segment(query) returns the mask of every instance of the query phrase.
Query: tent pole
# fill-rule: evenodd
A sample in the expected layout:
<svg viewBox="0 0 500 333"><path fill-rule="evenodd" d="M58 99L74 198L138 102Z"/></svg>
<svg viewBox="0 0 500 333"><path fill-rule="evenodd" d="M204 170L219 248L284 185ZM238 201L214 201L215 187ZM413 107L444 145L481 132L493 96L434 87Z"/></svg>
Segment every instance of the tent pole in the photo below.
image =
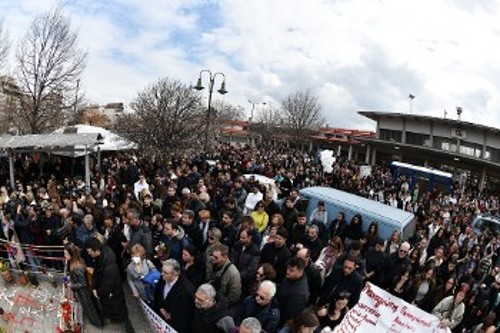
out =
<svg viewBox="0 0 500 333"><path fill-rule="evenodd" d="M15 190L16 189L15 186L14 169L14 167L13 154L11 150L9 153L9 171L11 188Z"/></svg>
<svg viewBox="0 0 500 333"><path fill-rule="evenodd" d="M85 146L85 184L87 191L90 187L90 166L89 155L89 151L87 146Z"/></svg>

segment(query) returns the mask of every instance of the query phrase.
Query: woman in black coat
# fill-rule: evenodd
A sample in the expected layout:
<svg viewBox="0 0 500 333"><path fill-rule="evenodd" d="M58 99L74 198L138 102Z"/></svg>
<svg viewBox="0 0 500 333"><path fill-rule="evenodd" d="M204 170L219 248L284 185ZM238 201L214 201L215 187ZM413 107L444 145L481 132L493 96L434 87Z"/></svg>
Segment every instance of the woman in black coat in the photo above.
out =
<svg viewBox="0 0 500 333"><path fill-rule="evenodd" d="M412 268L411 266L406 266L406 268L398 275L395 278L390 284L387 290L391 294L400 298L403 300L408 302L410 298L410 288L412 284L411 282Z"/></svg>
<svg viewBox="0 0 500 333"><path fill-rule="evenodd" d="M190 245L185 246L182 252L182 273L185 278L190 281L195 288L196 288L204 282L205 274L205 270L206 264L202 257L199 253L194 245L188 244Z"/></svg>
<svg viewBox="0 0 500 333"><path fill-rule="evenodd" d="M360 214L356 214L352 219L350 223L347 227L345 233L346 237L344 246L347 246L354 241L358 240L361 238L362 234L362 222L363 224L362 218Z"/></svg>

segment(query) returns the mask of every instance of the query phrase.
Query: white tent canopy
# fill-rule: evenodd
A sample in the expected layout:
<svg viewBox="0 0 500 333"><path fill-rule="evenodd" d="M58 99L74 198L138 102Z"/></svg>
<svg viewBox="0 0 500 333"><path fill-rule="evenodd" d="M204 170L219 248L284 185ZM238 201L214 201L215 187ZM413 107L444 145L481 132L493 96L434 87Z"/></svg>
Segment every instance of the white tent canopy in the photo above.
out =
<svg viewBox="0 0 500 333"><path fill-rule="evenodd" d="M57 129L52 133L59 134L67 134L72 133L87 134L85 133L100 134L103 139L102 144L99 144L100 151L118 151L123 150L136 149L137 145L114 133L110 131L103 128L89 125L76 125L72 126L68 126ZM85 152L81 151L70 152L72 153L64 152L53 152L56 154L68 156L72 156L76 157L85 155Z"/></svg>

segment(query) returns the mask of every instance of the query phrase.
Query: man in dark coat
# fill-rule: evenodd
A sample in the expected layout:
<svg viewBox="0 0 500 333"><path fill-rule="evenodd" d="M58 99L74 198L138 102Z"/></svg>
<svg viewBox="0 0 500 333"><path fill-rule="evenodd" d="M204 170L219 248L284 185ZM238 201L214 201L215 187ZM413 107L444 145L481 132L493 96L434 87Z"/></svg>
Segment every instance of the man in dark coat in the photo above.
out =
<svg viewBox="0 0 500 333"><path fill-rule="evenodd" d="M309 302L310 305L314 305L319 295L322 283L321 271L317 265L312 261L310 249L306 248L301 248L296 254L297 257L303 259L306 263L305 274L307 278L309 291L310 295Z"/></svg>
<svg viewBox="0 0 500 333"><path fill-rule="evenodd" d="M174 186L169 186L167 189L165 196L161 199L163 199L162 208L162 215L166 218L172 218L171 209L172 205L176 203L180 203L180 198L176 195L176 191Z"/></svg>
<svg viewBox="0 0 500 333"><path fill-rule="evenodd" d="M195 213L191 210L185 209L182 215L181 222L183 228L190 243L194 245L197 249L201 251L203 247L204 240L203 239L203 234L200 228L194 219Z"/></svg>
<svg viewBox="0 0 500 333"><path fill-rule="evenodd" d="M402 273L404 269L410 265L411 263L409 258L410 244L405 242L399 246L399 250L393 253L389 256L388 263L386 267L385 276L385 280L386 286L393 281L395 277Z"/></svg>
<svg viewBox="0 0 500 333"><path fill-rule="evenodd" d="M277 281L281 281L284 277L286 272L287 262L291 256L291 252L285 244L288 236L288 233L284 227L280 227L277 231L275 241L271 243L267 243L263 248L261 252L261 264L268 263L272 265L276 271L276 275Z"/></svg>
<svg viewBox="0 0 500 333"><path fill-rule="evenodd" d="M236 318L236 324L240 325L245 318L254 317L260 322L263 330L267 333L273 333L277 332L278 326L280 319L280 311L279 306L275 298L276 291L276 286L273 282L266 280L261 282L255 294L247 297L243 300L239 313Z"/></svg>
<svg viewBox="0 0 500 333"><path fill-rule="evenodd" d="M375 246L369 249L366 255L365 279L378 286L383 287L384 283L385 270L387 262L387 254L383 251L384 243L382 239L378 238L375 243Z"/></svg>
<svg viewBox="0 0 500 333"><path fill-rule="evenodd" d="M302 235L299 241L299 243L303 245L303 247L308 248L310 252L311 261L315 262L318 258L323 247L323 243L319 236L319 228L316 224L311 224L307 229L307 233Z"/></svg>
<svg viewBox="0 0 500 333"><path fill-rule="evenodd" d="M233 246L236 240L237 228L234 224L234 219L232 211L224 211L222 215L222 223L220 223L219 228L221 230L222 234L221 243L225 244L226 245L230 248Z"/></svg>
<svg viewBox="0 0 500 333"><path fill-rule="evenodd" d="M238 269L240 273L243 290L247 290L251 281L254 277L257 269L260 258L260 251L258 246L253 242L248 229L245 229L240 232L239 239L234 245L230 255L231 261Z"/></svg>
<svg viewBox="0 0 500 333"><path fill-rule="evenodd" d="M135 332L130 322L121 281L120 273L117 265L115 256L112 250L108 247L103 245L100 241L95 238L89 238L85 244L85 248L90 257L95 261L95 268L93 273L92 288L94 296L98 299L101 306L103 316L108 319L122 323L127 333Z"/></svg>
<svg viewBox="0 0 500 333"><path fill-rule="evenodd" d="M281 213L285 222L284 226L287 228L287 231L291 229L293 225L297 222L297 219L299 212L294 206L293 200L287 197L282 208Z"/></svg>
<svg viewBox="0 0 500 333"><path fill-rule="evenodd" d="M306 276L304 271L305 271L306 264L304 260L296 257L291 257L287 266L286 276L281 283L276 294L276 298L280 307L281 314L280 317L280 325L282 325L291 319L295 318L302 313L309 303L309 299L310 295Z"/></svg>
<svg viewBox="0 0 500 333"><path fill-rule="evenodd" d="M128 219L130 227L130 240L128 246L129 250L136 244L142 245L146 251L148 258L152 259L153 253L152 235L149 228L140 219L140 214L136 209L131 209L128 215Z"/></svg>
<svg viewBox="0 0 500 333"><path fill-rule="evenodd" d="M353 257L347 257L344 261L343 266L335 266L330 274L326 279L321 289L318 305L324 305L330 302L333 294L345 291L350 293L350 299L349 297L348 307L351 308L358 302L363 286L363 278L356 270L356 263L357 259Z"/></svg>
<svg viewBox="0 0 500 333"><path fill-rule="evenodd" d="M289 231L289 237L287 240L287 245L293 250L296 245L300 242L303 235L307 236L307 231L308 227L307 222L307 218L304 212L300 212L297 217L296 224L295 222Z"/></svg>
<svg viewBox="0 0 500 333"><path fill-rule="evenodd" d="M173 259L169 259L163 264L162 271L162 278L156 287L154 299L156 308L161 316L165 319L167 323L178 332L191 332L192 313L194 302L194 286L184 276L180 275L181 269L179 263Z"/></svg>
<svg viewBox="0 0 500 333"><path fill-rule="evenodd" d="M44 215L40 217L41 225L45 233L45 245L62 245L62 241L57 237L57 232L62 226L60 218L55 214L53 205L49 205L45 210ZM62 270L62 261L56 260L50 262L53 264L54 268ZM47 255L50 257L60 257L62 253L55 251L47 251Z"/></svg>
<svg viewBox="0 0 500 333"><path fill-rule="evenodd" d="M232 318L229 314L229 305L227 300L224 296L217 294L213 286L207 283L199 286L195 294L195 304L192 323L191 324L191 333L214 333L229 332L236 327Z"/></svg>

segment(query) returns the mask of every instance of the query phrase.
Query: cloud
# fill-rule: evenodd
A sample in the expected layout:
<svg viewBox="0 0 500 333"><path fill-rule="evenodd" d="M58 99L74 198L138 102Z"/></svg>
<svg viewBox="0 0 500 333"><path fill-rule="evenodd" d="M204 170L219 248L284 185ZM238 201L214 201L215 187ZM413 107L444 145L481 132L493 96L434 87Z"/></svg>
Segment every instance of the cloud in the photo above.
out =
<svg viewBox="0 0 500 333"><path fill-rule="evenodd" d="M166 76L194 85L200 70L205 68L226 73L228 95L215 97L245 107L249 115L251 107L247 100L266 102L276 108L284 96L308 88L319 97L326 119L332 126L374 129L374 122L358 115L357 110L373 110L409 112L408 94L415 94L411 109L414 113L441 116L445 108L451 115L458 104L464 108L463 120L500 127L500 100L496 97L499 78L500 36L498 25L498 1L489 0L481 1L422 0L418 2L395 0L286 0L144 0L139 2L135 0L66 0L63 4L75 27L79 29L81 46L89 51L89 60L82 86L86 89L88 98L99 103L123 101L127 103L148 84ZM0 9L11 37L20 38L34 16L56 6L59 1L8 0L0 2Z"/></svg>

